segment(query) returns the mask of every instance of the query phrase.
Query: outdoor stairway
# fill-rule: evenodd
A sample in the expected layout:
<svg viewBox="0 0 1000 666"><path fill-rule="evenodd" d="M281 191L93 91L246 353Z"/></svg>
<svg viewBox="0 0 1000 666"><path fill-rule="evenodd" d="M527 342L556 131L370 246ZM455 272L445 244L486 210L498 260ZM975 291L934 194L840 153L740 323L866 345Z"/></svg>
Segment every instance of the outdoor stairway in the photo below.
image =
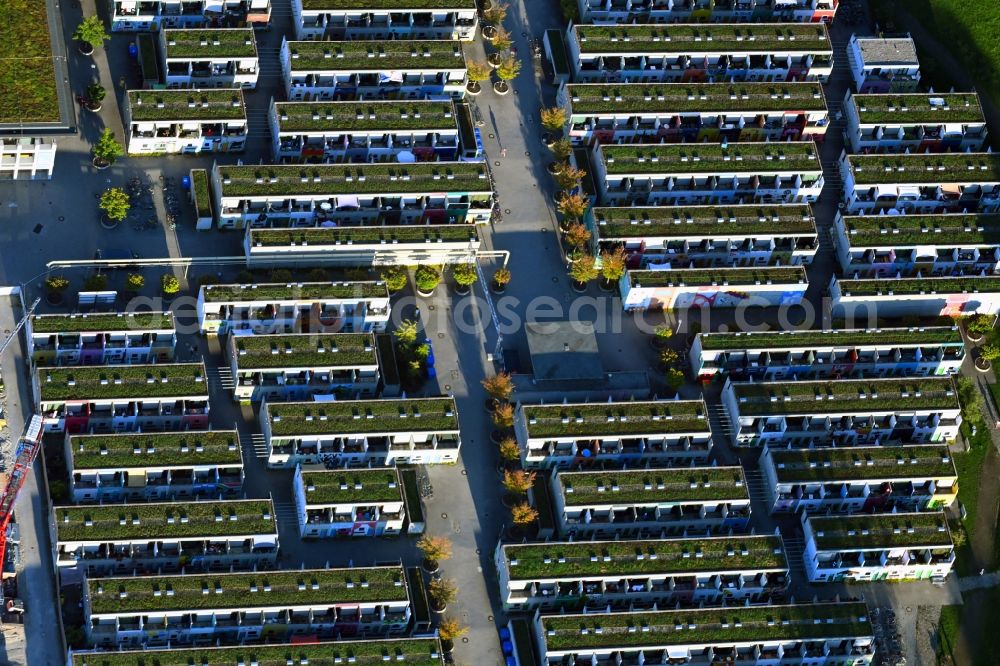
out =
<svg viewBox="0 0 1000 666"><path fill-rule="evenodd" d="M732 452L732 429L729 424L726 411L722 404L708 405L709 421L713 439L713 457L723 464L737 464L738 462Z"/></svg>

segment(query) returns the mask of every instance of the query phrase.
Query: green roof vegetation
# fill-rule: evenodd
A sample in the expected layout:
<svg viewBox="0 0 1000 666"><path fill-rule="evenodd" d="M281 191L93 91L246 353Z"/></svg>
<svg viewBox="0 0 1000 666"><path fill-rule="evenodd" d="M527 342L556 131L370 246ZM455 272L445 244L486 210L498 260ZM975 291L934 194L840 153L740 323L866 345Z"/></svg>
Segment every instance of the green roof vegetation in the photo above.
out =
<svg viewBox="0 0 1000 666"><path fill-rule="evenodd" d="M76 506L54 507L57 535L59 542L90 542L115 543L142 540L162 540L191 538L232 537L269 534L278 534L271 500L231 500L227 501L202 501L170 503L134 503L118 505Z"/></svg>
<svg viewBox="0 0 1000 666"><path fill-rule="evenodd" d="M887 124L891 125L953 123L986 123L985 117L977 93L912 93L904 94L893 93L889 94L852 94L852 100L861 124Z"/></svg>
<svg viewBox="0 0 1000 666"><path fill-rule="evenodd" d="M442 242L453 243L467 243L478 240L478 231L475 225L461 224L435 224L425 225L350 226L331 228L287 228L249 229L249 241L252 249L259 243L262 247L283 247L293 244L305 246L323 246L355 244L428 243Z"/></svg>
<svg viewBox="0 0 1000 666"><path fill-rule="evenodd" d="M208 173L206 169L193 169L191 172L192 185L197 215L202 218L207 217L212 217L212 204L210 194Z"/></svg>
<svg viewBox="0 0 1000 666"><path fill-rule="evenodd" d="M263 645L220 647L196 647L179 649L84 653L76 652L72 655L72 666L193 666L231 666L256 663L262 666L284 666L289 663L316 666L331 666L350 663L356 666L380 666L385 663L385 657L402 661L409 666L443 666L443 653L437 638L402 638L386 640L367 638L363 640L340 640L332 642L286 645Z"/></svg>
<svg viewBox="0 0 1000 666"><path fill-rule="evenodd" d="M952 245L968 247L1000 244L1000 214L915 214L902 215L845 216L843 220L847 233L847 238L852 248L877 247L894 247L920 245Z"/></svg>
<svg viewBox="0 0 1000 666"><path fill-rule="evenodd" d="M293 283L287 284L267 283L242 285L238 284L207 285L202 288L205 302L249 302L272 301L313 301L388 298L388 291L383 282L367 282Z"/></svg>
<svg viewBox="0 0 1000 666"><path fill-rule="evenodd" d="M307 506L334 504L397 502L403 502L403 489L396 467L382 469L362 469L315 471L302 471L302 479L305 490L305 501Z"/></svg>
<svg viewBox="0 0 1000 666"><path fill-rule="evenodd" d="M132 122L169 120L167 121L187 121L202 120L225 121L246 120L246 111L242 88L215 90L130 90L126 95Z"/></svg>
<svg viewBox="0 0 1000 666"><path fill-rule="evenodd" d="M772 235L781 236L816 236L815 220L808 205L789 204L784 205L703 206L641 207L599 207L591 210L602 242L617 239L668 237L691 237L699 239L707 237L759 237Z"/></svg>
<svg viewBox="0 0 1000 666"><path fill-rule="evenodd" d="M700 334L702 349L708 351L805 348L812 349L831 347L913 346L960 345L964 342L958 327L939 326L922 328L856 329L826 330L801 330L717 333Z"/></svg>
<svg viewBox="0 0 1000 666"><path fill-rule="evenodd" d="M861 514L847 516L812 516L808 520L818 550L856 550L911 547L947 548L953 546L944 511L938 512L914 513Z"/></svg>
<svg viewBox="0 0 1000 666"><path fill-rule="evenodd" d="M492 193L486 165L481 163L437 162L431 163L355 164L239 166L217 166L222 186L221 197L292 197L302 195L319 195L324 196L377 194L390 195L394 194L471 193Z"/></svg>
<svg viewBox="0 0 1000 666"><path fill-rule="evenodd" d="M333 101L311 102L283 102L275 104L278 121L279 132L382 132L390 130L435 131L455 129L457 125L454 107L451 101L428 101L400 100L396 101Z"/></svg>
<svg viewBox="0 0 1000 666"><path fill-rule="evenodd" d="M236 352L235 358L238 371L248 371L270 369L313 369L343 367L378 366L374 345L374 336L370 333L337 333L333 334L287 334L240 336L232 339Z"/></svg>
<svg viewBox="0 0 1000 666"><path fill-rule="evenodd" d="M91 313L66 315L57 314L49 315L33 315L30 320L31 330L35 333L46 333L57 334L64 333L140 331L175 330L175 321L173 311L160 312Z"/></svg>
<svg viewBox="0 0 1000 666"><path fill-rule="evenodd" d="M951 377L932 377L928 378L819 381L732 383L740 415L775 415L873 413L924 410L958 410L960 405Z"/></svg>
<svg viewBox="0 0 1000 666"><path fill-rule="evenodd" d="M898 479L906 480L917 478L957 478L957 472L947 446L929 445L912 446L828 447L812 449L769 449L777 479L784 483L829 483L866 479L891 481Z"/></svg>
<svg viewBox="0 0 1000 666"><path fill-rule="evenodd" d="M210 466L234 466L243 464L236 431L198 431L96 435L72 435L69 440L73 470L82 470Z"/></svg>
<svg viewBox="0 0 1000 666"><path fill-rule="evenodd" d="M679 401L638 401L634 402L522 405L523 414L529 438L578 437L595 437L601 435L616 435L629 436L665 433L710 432L704 401L698 400Z"/></svg>
<svg viewBox="0 0 1000 666"><path fill-rule="evenodd" d="M721 113L728 114L760 112L782 112L827 111L821 83L815 82L764 83L741 82L737 83L694 83L572 84L567 87L572 116L605 114L612 115L633 114L647 114L661 117L681 113Z"/></svg>
<svg viewBox="0 0 1000 666"><path fill-rule="evenodd" d="M460 42L449 40L403 40L391 41L358 40L354 41L287 41L288 50L291 54L290 64L292 73L319 71L379 72L390 71L466 70L466 63Z"/></svg>
<svg viewBox="0 0 1000 666"><path fill-rule="evenodd" d="M930 184L955 183L989 183L1000 182L1000 153L937 153L931 154L914 153L910 154L887 154L847 155L848 167L857 186L893 183L907 184L912 183Z"/></svg>
<svg viewBox="0 0 1000 666"><path fill-rule="evenodd" d="M706 23L700 24L595 26L591 25L578 25L573 29L580 52L585 55L606 53L623 54L704 53L777 54L786 52L832 54L832 46L825 24L773 23L769 24L727 23Z"/></svg>
<svg viewBox="0 0 1000 666"><path fill-rule="evenodd" d="M582 542L553 542L522 545L503 545L510 580L531 580L612 576L691 574L698 572L723 572L753 570L774 570L787 571L788 567L780 536L742 536L736 537Z"/></svg>
<svg viewBox="0 0 1000 666"><path fill-rule="evenodd" d="M327 403L273 403L267 405L267 417L272 435L277 437L316 434L345 435L350 434L416 432L458 432L459 424L454 399L449 397L350 401L339 401Z"/></svg>
<svg viewBox="0 0 1000 666"><path fill-rule="evenodd" d="M716 285L721 286L779 285L805 284L807 280L804 268L800 266L792 267L762 268L675 269L671 270L629 270L628 274L631 286L641 288L649 288L673 286L699 287Z"/></svg>
<svg viewBox="0 0 1000 666"><path fill-rule="evenodd" d="M1000 293L1000 276L987 276L929 277L921 278L913 277L870 279L840 279L837 283L842 294L846 296L864 296L868 297L923 294L940 295L967 293Z"/></svg>
<svg viewBox="0 0 1000 666"><path fill-rule="evenodd" d="M403 12L411 10L440 9L476 9L475 0L336 0L303 0L302 5L304 10L319 11L384 9L396 12Z"/></svg>
<svg viewBox="0 0 1000 666"><path fill-rule="evenodd" d="M234 28L230 29L164 29L164 40L166 44L165 59L178 58L191 59L214 58L252 58L258 56L253 28Z"/></svg>
<svg viewBox="0 0 1000 666"><path fill-rule="evenodd" d="M811 141L798 142L706 144L648 144L626 145L609 144L600 146L599 157L608 175L645 174L703 174L714 175L730 173L759 173L764 174L794 172L822 171L815 143Z"/></svg>
<svg viewBox="0 0 1000 666"><path fill-rule="evenodd" d="M6 0L0 4L0 91L0 124L26 124L55 123L60 121L60 114L54 58L51 49L51 39L47 13L47 3L36 0Z"/></svg>
<svg viewBox="0 0 1000 666"><path fill-rule="evenodd" d="M91 579L86 582L91 611L93 615L171 612L176 611L246 609L264 607L311 607L324 608L343 603L407 602L407 590L401 565L380 567L337 569L323 569L245 573L190 574L168 577L155 576Z"/></svg>
<svg viewBox="0 0 1000 666"><path fill-rule="evenodd" d="M563 501L566 506L583 506L607 504L655 504L659 505L707 501L750 500L741 466L726 467L706 467L616 471L559 472L558 479L562 492Z"/></svg>
<svg viewBox="0 0 1000 666"><path fill-rule="evenodd" d="M760 606L604 613L590 613L583 615L549 615L542 618L543 638L549 651L570 651L580 653L595 649L617 647L632 649L670 645L690 645L713 644L719 645L768 643L846 638L872 638L873 632L865 602Z"/></svg>
<svg viewBox="0 0 1000 666"><path fill-rule="evenodd" d="M126 365L108 366L47 367L37 370L42 403L77 400L139 399L146 398L209 398L205 370L203 363L186 363L184 364Z"/></svg>

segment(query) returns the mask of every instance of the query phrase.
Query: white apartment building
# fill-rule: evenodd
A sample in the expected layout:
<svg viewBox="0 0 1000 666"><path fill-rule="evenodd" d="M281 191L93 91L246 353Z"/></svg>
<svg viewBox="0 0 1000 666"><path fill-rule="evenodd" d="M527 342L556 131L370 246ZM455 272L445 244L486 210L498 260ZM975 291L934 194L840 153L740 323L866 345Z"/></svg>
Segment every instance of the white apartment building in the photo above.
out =
<svg viewBox="0 0 1000 666"><path fill-rule="evenodd" d="M856 94L849 90L842 106L847 127L845 131L850 144L850 152L948 152L979 151L983 149L987 134L987 126L978 93L906 93Z"/></svg>
<svg viewBox="0 0 1000 666"><path fill-rule="evenodd" d="M736 0L732 2L692 2L686 0L578 0L581 22L600 25L609 24L694 22L758 22L781 21L805 23L814 22L832 22L840 0Z"/></svg>
<svg viewBox="0 0 1000 666"><path fill-rule="evenodd" d="M790 305L799 303L808 288L806 272L802 266L755 268L675 269L628 270L618 283L624 310L673 310Z"/></svg>
<svg viewBox="0 0 1000 666"><path fill-rule="evenodd" d="M853 84L856 92L863 93L893 93L916 92L920 78L919 63L914 42L910 36L900 37L860 37L853 33L847 46L847 57Z"/></svg>
<svg viewBox="0 0 1000 666"><path fill-rule="evenodd" d="M163 82L167 88L245 88L254 89L257 83L259 68L259 60L253 28L233 28L229 29L163 29L159 34Z"/></svg>
<svg viewBox="0 0 1000 666"><path fill-rule="evenodd" d="M303 539L314 538L389 536L403 534L406 517L403 485L398 468L393 467L337 470L315 469L306 470L297 465L293 482L293 490L300 535Z"/></svg>
<svg viewBox="0 0 1000 666"><path fill-rule="evenodd" d="M162 153L185 154L243 152L247 135L247 120L242 88L228 90L131 90L127 92L123 111L125 121L128 154Z"/></svg>
<svg viewBox="0 0 1000 666"><path fill-rule="evenodd" d="M949 277L920 277L919 273L913 277L892 277L877 279L832 279L830 287L834 316L852 317L860 321L869 320L873 317L899 317L911 315L933 317L957 317L975 313L1000 314L1000 277L992 275L972 275Z"/></svg>
<svg viewBox="0 0 1000 666"><path fill-rule="evenodd" d="M26 322L26 337L29 355L36 366L63 365L104 365L158 363L171 362L174 358L176 342L176 326L173 312L160 312L96 313L61 315L32 315Z"/></svg>
<svg viewBox="0 0 1000 666"><path fill-rule="evenodd" d="M388 41L402 39L444 39L470 41L474 39L478 25L478 15L475 0L393 0L389 1L353 0L292 0L292 17L296 40L373 40Z"/></svg>
<svg viewBox="0 0 1000 666"><path fill-rule="evenodd" d="M55 158L57 150L58 136L48 136L0 137L0 172L4 179L25 180L43 180L51 179L55 164Z"/></svg>
<svg viewBox="0 0 1000 666"><path fill-rule="evenodd" d="M109 0L111 27L114 32L154 32L161 28L201 28L244 23L264 27L270 23L271 0Z"/></svg>

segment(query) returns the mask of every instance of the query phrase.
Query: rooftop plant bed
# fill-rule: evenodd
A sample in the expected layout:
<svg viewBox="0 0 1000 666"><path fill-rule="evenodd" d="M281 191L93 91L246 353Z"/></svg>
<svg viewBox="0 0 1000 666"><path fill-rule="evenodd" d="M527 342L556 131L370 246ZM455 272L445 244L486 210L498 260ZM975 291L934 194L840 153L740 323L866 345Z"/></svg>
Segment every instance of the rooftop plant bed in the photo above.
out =
<svg viewBox="0 0 1000 666"><path fill-rule="evenodd" d="M384 400L342 401L327 403L276 403L268 405L268 419L273 436L285 436L311 434L355 434L391 432L458 432L459 424L454 399L447 397L435 398L389 399Z"/></svg>
<svg viewBox="0 0 1000 666"><path fill-rule="evenodd" d="M17 124L56 123L60 121L60 113L57 90L57 85L47 12L47 3L36 0L6 0L0 4L0 118L0 124Z"/></svg>
<svg viewBox="0 0 1000 666"><path fill-rule="evenodd" d="M657 237L721 237L730 238L746 236L816 236L815 220L808 205L791 204L787 205L731 206L653 207L599 207L592 210L598 233L603 241L620 238Z"/></svg>
<svg viewBox="0 0 1000 666"><path fill-rule="evenodd" d="M789 111L798 114L804 111L827 111L821 83L815 82L766 83L741 82L737 83L617 84L570 84L568 90L573 115L595 115L600 114L617 115L637 113L664 116L685 112L714 112L730 114L741 112L768 112Z"/></svg>
<svg viewBox="0 0 1000 666"><path fill-rule="evenodd" d="M280 132L301 132L378 131L399 130L427 131L455 129L457 123L453 104L449 102L400 100L401 101L284 102L275 104Z"/></svg>
<svg viewBox="0 0 1000 666"><path fill-rule="evenodd" d="M340 603L390 602L407 601L407 590L401 565L369 568L322 569L249 573L189 574L167 578L159 576L108 578L87 581L88 593L92 613L96 615L179 611L245 609L265 607L310 607L324 609Z"/></svg>
<svg viewBox="0 0 1000 666"><path fill-rule="evenodd" d="M223 197L284 197L304 195L334 196L339 195L438 193L490 193L491 189L486 166L482 164L455 162L422 163L301 165L238 166L218 166Z"/></svg>
<svg viewBox="0 0 1000 666"><path fill-rule="evenodd" d="M861 124L891 124L986 123L977 93L911 93L909 94L854 94L852 98ZM943 104L932 104L930 100L943 100Z"/></svg>
<svg viewBox="0 0 1000 666"><path fill-rule="evenodd" d="M705 174L714 175L730 173L822 172L814 141L801 142L754 143L704 144L671 144L605 145L600 147L600 157L608 175L637 174Z"/></svg>
<svg viewBox="0 0 1000 666"><path fill-rule="evenodd" d="M174 312L160 312L97 313L66 315L35 315L31 317L31 330L35 333L50 333L55 334L64 333L140 331L175 330Z"/></svg>
<svg viewBox="0 0 1000 666"><path fill-rule="evenodd" d="M213 465L241 466L242 460L237 432L220 430L129 434L95 435L75 435L70 437L69 444L74 470L93 469L161 468Z"/></svg>
<svg viewBox="0 0 1000 666"><path fill-rule="evenodd" d="M356 41L288 41L288 48L291 55L291 72L326 71L345 71L354 72L413 71L466 70L466 62L459 42L451 40L411 40L383 41L360 40Z"/></svg>
<svg viewBox="0 0 1000 666"><path fill-rule="evenodd" d="M772 535L690 539L544 543L523 545L507 545L503 547L508 565L507 569L512 580L560 579L601 576L622 576L682 573L774 570L785 571L788 567L780 537Z"/></svg>
<svg viewBox="0 0 1000 666"><path fill-rule="evenodd" d="M952 541L944 512L923 513L863 514L848 516L816 516L808 519L818 550L854 550L913 547L952 547Z"/></svg>
<svg viewBox="0 0 1000 666"><path fill-rule="evenodd" d="M563 30L550 29L544 32L549 42L552 56L552 64L553 70L556 76L570 76L570 71L567 60L567 53Z"/></svg>
<svg viewBox="0 0 1000 666"><path fill-rule="evenodd" d="M912 446L842 447L811 449L769 449L778 481L786 483L813 482L829 483L862 479L885 480L924 478L957 478L957 473L947 446L927 445Z"/></svg>
<svg viewBox="0 0 1000 666"><path fill-rule="evenodd" d="M362 469L319 471L302 471L306 505L351 504L361 502L403 502L403 488L397 471L394 467L383 469Z"/></svg>
<svg viewBox="0 0 1000 666"><path fill-rule="evenodd" d="M596 26L590 25L577 25L574 30L579 50L584 54L612 53L652 55L666 53L707 53L774 54L794 52L831 54L832 47L825 24L772 23L768 24L706 24Z"/></svg>
<svg viewBox="0 0 1000 666"><path fill-rule="evenodd" d="M967 293L993 293L1000 292L1000 276L960 276L956 277L942 277L920 278L912 277L873 279L846 279L838 280L839 290L846 296L879 296L892 297L896 295L932 294L941 295Z"/></svg>
<svg viewBox="0 0 1000 666"><path fill-rule="evenodd" d="M586 437L667 433L706 432L710 429L706 414L706 408L702 400L681 401L639 401L635 402L534 405L523 405L522 410L529 437L534 438L565 437Z"/></svg>
<svg viewBox="0 0 1000 666"><path fill-rule="evenodd" d="M206 302L266 302L289 301L313 301L388 298L388 291L383 282L365 282L295 283L283 284L267 283L242 285L238 284L208 285L204 287L202 292Z"/></svg>
<svg viewBox="0 0 1000 666"><path fill-rule="evenodd" d="M849 155L847 159L849 168L857 185L925 183L935 184L946 183L991 183L1000 182L1000 153L946 153L929 154L916 153L912 154L889 154Z"/></svg>
<svg viewBox="0 0 1000 666"><path fill-rule="evenodd" d="M848 240L853 248L872 246L886 246L893 247L922 245L945 246L957 245L965 247L1000 244L1000 215L952 214L930 214L926 215L900 215L848 216L843 218Z"/></svg>
<svg viewBox="0 0 1000 666"><path fill-rule="evenodd" d="M452 243L467 243L478 239L478 232L475 225L455 224L435 224L431 225L412 225L366 226L326 228L320 227L313 228L251 229L249 238L251 247L255 247L258 243L264 247L284 247L293 244L305 246L329 246L338 244L357 244L432 243L438 241Z"/></svg>
<svg viewBox="0 0 1000 666"><path fill-rule="evenodd" d="M404 12L410 10L441 9L472 9L476 8L475 0L374 0L312 0L303 0L302 5L304 10L317 11L354 10L365 10L380 9L395 12Z"/></svg>
<svg viewBox="0 0 1000 666"><path fill-rule="evenodd" d="M289 663L322 666L351 663L357 666L383 666L388 655L389 660L398 659L410 666L443 666L444 662L439 642L436 638L420 638L383 640L367 638L363 640L339 640L335 642L287 645L261 645L230 647L205 647L148 651L140 650L117 652L73 653L71 666L192 666L231 666L256 663L262 666L284 666Z"/></svg>
<svg viewBox="0 0 1000 666"><path fill-rule="evenodd" d="M742 467L707 467L642 470L611 472L560 472L558 477L565 506L612 504L617 506L624 503L665 505L676 503L723 500L748 500L749 496L742 469Z"/></svg>
<svg viewBox="0 0 1000 666"><path fill-rule="evenodd" d="M951 377L933 378L813 381L782 383L734 383L733 388L741 415L766 414L838 414L959 409L959 402Z"/></svg>
<svg viewBox="0 0 1000 666"><path fill-rule="evenodd" d="M144 81L157 81L159 78L159 59L157 53L158 35L155 33L138 34L136 39L139 52L139 59L142 71L142 76Z"/></svg>
<svg viewBox="0 0 1000 666"><path fill-rule="evenodd" d="M549 651L580 651L608 647L620 647L632 649L670 645L716 645L774 643L783 641L861 638L874 636L866 605L862 602L852 602L704 609L696 609L544 616L542 621L544 638Z"/></svg>
<svg viewBox="0 0 1000 666"><path fill-rule="evenodd" d="M164 29L164 39L166 46L165 59L178 58L190 59L211 58L252 58L258 56L253 28L233 28L231 29Z"/></svg>
<svg viewBox="0 0 1000 666"><path fill-rule="evenodd" d="M201 120L229 121L246 119L246 110L242 90L238 88L230 90L131 90L127 92L129 110L132 121L178 121Z"/></svg>
<svg viewBox="0 0 1000 666"><path fill-rule="evenodd" d="M117 543L140 540L163 540L189 538L230 537L269 534L278 534L271 500L233 500L229 501L203 501L176 503L134 503L118 505L78 506L54 507L58 541L63 542L88 542Z"/></svg>
<svg viewBox="0 0 1000 666"><path fill-rule="evenodd" d="M803 266L793 267L761 268L678 269L674 270L635 270L627 271L632 287L647 288L674 286L686 286L691 287L714 286L786 285L806 283L806 274Z"/></svg>
<svg viewBox="0 0 1000 666"><path fill-rule="evenodd" d="M48 367L37 370L42 402L77 400L89 400L196 397L208 399L208 392L205 369L203 363L187 363L185 364L128 365L108 366Z"/></svg>
<svg viewBox="0 0 1000 666"><path fill-rule="evenodd" d="M335 334L303 334L243 336L234 339L237 370L244 371L267 369L290 369L304 368L313 369L341 367L378 366L374 346L374 336L369 333L339 333Z"/></svg>
<svg viewBox="0 0 1000 666"><path fill-rule="evenodd" d="M735 350L780 350L794 348L814 349L832 347L911 346L929 346L963 344L961 333L957 327L940 326L921 328L860 329L824 330L806 330L717 333L700 334L702 349L708 351Z"/></svg>
<svg viewBox="0 0 1000 666"><path fill-rule="evenodd" d="M192 169L191 174L192 184L197 215L202 218L207 217L212 217L212 206L209 187L209 182L207 170L203 169Z"/></svg>

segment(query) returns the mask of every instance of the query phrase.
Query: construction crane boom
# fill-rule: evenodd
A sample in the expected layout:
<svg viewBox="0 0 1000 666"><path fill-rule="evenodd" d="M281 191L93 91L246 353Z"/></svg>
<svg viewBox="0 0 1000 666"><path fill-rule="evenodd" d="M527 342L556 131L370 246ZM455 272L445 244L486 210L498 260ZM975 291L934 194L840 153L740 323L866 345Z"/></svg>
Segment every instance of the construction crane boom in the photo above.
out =
<svg viewBox="0 0 1000 666"><path fill-rule="evenodd" d="M14 465L0 496L0 569L5 562L8 526L13 516L14 505L20 490L28 474L41 447L42 433L42 418L38 415L32 415L24 434L20 439L16 449Z"/></svg>

